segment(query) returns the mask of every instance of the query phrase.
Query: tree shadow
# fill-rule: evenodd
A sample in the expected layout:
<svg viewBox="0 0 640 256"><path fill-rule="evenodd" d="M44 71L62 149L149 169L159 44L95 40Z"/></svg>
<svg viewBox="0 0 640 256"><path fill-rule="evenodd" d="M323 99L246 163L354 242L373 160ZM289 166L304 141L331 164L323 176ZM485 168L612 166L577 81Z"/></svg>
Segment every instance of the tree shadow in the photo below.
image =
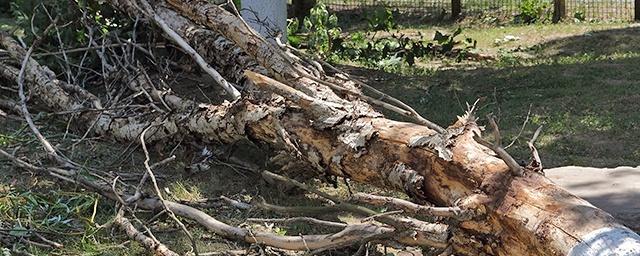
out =
<svg viewBox="0 0 640 256"><path fill-rule="evenodd" d="M495 114L503 131L503 141L508 142L515 138L528 115L529 121L517 143L509 149L517 158L527 161L530 155L525 143L538 126L544 125L543 132L537 143L543 161L546 167L567 165L602 166L636 165L640 157L640 150L635 146L640 142L637 136L640 132L640 113L636 107L640 98L640 43L640 28L627 28L594 32L590 34L553 40L533 47L539 51L555 49L557 53L543 52L533 59L523 60L516 64L504 63L500 60L470 69L456 68L424 71L425 75L405 75L351 66L343 66L347 71L377 88L408 103L424 116L441 125L451 125L466 108L465 103L480 99L481 106L477 115L482 119L489 113ZM404 119L392 113L387 113L392 119Z"/></svg>
<svg viewBox="0 0 640 256"><path fill-rule="evenodd" d="M445 9L438 7L421 7L419 11L402 11L393 8L389 8L393 13L394 23L407 27L423 26L428 25L450 25L455 23L455 20L450 20L450 14ZM367 19L372 16L376 9L383 8L385 7L379 7L371 6L373 7L349 8L340 8L338 9L329 7L332 14L335 14L338 18L340 28L345 32L366 30L368 27L368 23Z"/></svg>
<svg viewBox="0 0 640 256"><path fill-rule="evenodd" d="M636 185L640 180L640 169L629 167L618 167L614 169L568 166L550 170L549 169L546 176L572 193L588 201L595 206L608 212L628 226L636 231L640 231L640 201L636 200L640 197L640 186Z"/></svg>
<svg viewBox="0 0 640 256"><path fill-rule="evenodd" d="M578 54L590 54L596 56L605 56L622 53L633 52L640 52L640 27L627 27L625 28L613 29L591 32L576 36L561 38L549 41L536 46L544 56L568 56Z"/></svg>

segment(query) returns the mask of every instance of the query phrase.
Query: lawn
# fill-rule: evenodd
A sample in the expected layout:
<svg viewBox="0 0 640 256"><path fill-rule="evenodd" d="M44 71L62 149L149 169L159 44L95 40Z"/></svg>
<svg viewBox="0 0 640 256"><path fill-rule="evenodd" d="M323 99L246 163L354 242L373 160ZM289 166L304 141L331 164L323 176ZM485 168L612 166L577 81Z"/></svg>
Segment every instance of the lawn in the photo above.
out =
<svg viewBox="0 0 640 256"><path fill-rule="evenodd" d="M485 123L485 114L493 113L499 120L499 124L508 142L515 138L529 115L527 125L519 138L509 150L525 162L530 155L525 143L538 126L544 126L538 145L544 164L548 167L568 165L599 166L638 165L640 158L639 138L640 130L640 68L640 28L626 24L559 24L555 25L543 25L471 28L465 30L464 35L478 40L478 52L494 56L495 61L461 63L425 60L412 68L403 68L401 74L396 74L363 68L354 63L344 63L346 68L378 88L406 101L425 116L442 125L450 124L463 112L466 103L480 99L480 122ZM401 33L430 35L436 30L453 30L452 26L403 29ZM520 40L499 44L494 43L496 39L502 39L507 35L517 36Z"/></svg>

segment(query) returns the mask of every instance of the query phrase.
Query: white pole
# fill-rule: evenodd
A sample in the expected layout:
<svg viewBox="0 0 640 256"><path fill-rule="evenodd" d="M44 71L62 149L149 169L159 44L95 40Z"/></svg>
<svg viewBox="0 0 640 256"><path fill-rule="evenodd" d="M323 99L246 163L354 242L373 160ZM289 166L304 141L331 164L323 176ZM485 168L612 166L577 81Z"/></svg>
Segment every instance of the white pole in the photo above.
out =
<svg viewBox="0 0 640 256"><path fill-rule="evenodd" d="M242 16L249 25L250 26L262 35L267 38L273 39L280 34L282 42L286 42L287 8L287 0L242 0L240 8L241 8L240 12Z"/></svg>

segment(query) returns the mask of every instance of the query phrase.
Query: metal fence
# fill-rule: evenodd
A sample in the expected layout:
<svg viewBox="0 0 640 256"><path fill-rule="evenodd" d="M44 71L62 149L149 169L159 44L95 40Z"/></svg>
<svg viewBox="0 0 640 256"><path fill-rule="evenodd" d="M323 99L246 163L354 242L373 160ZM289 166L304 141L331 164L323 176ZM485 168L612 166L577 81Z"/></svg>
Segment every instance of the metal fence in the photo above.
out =
<svg viewBox="0 0 640 256"><path fill-rule="evenodd" d="M427 15L444 18L446 14L451 14L451 0L319 0L319 2L325 3L332 11L361 11L377 7L385 7L393 9L404 14ZM566 12L566 18L572 19L576 17L587 20L610 20L629 21L634 19L634 0L565 0ZM462 14L468 14L491 13L497 15L507 16L519 15L522 0L462 0ZM553 0L542 0L547 1L548 7L547 11L550 15L553 14Z"/></svg>

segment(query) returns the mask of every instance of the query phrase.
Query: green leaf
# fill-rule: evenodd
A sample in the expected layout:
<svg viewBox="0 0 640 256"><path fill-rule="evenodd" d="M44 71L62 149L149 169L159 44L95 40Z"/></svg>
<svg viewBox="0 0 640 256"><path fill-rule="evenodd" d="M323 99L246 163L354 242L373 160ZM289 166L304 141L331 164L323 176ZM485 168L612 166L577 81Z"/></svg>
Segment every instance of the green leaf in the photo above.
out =
<svg viewBox="0 0 640 256"><path fill-rule="evenodd" d="M304 28L308 31L310 31L313 27L313 23L312 23L310 18L309 17L305 17L303 23Z"/></svg>
<svg viewBox="0 0 640 256"><path fill-rule="evenodd" d="M439 42L440 43L444 43L447 39L448 41L448 36L444 34L439 31L436 31L434 36L434 40Z"/></svg>
<svg viewBox="0 0 640 256"><path fill-rule="evenodd" d="M331 26L337 26L338 22L338 19L336 15L330 15L328 19L328 25Z"/></svg>
<svg viewBox="0 0 640 256"><path fill-rule="evenodd" d="M457 27L457 28L453 33L451 37L452 37L452 38L457 36L457 35L461 34L462 30L462 29L461 27Z"/></svg>
<svg viewBox="0 0 640 256"><path fill-rule="evenodd" d="M12 229L9 233L9 235L17 237L24 237L28 236L29 231L25 228L16 223Z"/></svg>

